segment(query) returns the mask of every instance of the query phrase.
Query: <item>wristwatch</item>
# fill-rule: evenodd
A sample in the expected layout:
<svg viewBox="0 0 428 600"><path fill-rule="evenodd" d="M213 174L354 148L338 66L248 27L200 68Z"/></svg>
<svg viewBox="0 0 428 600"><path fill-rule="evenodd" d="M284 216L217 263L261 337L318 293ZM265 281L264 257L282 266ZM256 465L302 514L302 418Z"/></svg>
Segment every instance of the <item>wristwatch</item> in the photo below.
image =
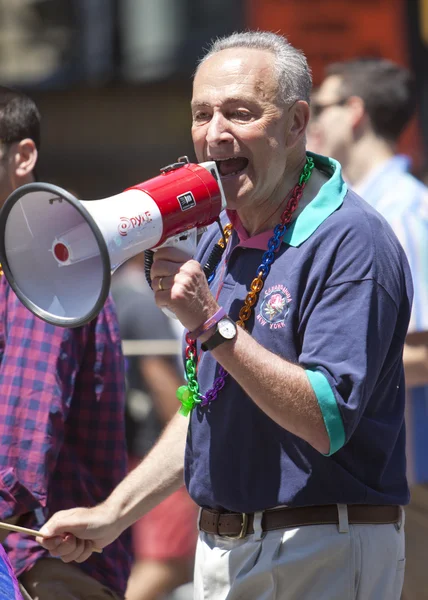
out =
<svg viewBox="0 0 428 600"><path fill-rule="evenodd" d="M201 347L203 351L210 351L214 349L222 343L226 341L231 340L235 338L237 334L237 327L234 321L230 317L226 316L221 319L216 325L216 329L214 334L206 341L202 343Z"/></svg>

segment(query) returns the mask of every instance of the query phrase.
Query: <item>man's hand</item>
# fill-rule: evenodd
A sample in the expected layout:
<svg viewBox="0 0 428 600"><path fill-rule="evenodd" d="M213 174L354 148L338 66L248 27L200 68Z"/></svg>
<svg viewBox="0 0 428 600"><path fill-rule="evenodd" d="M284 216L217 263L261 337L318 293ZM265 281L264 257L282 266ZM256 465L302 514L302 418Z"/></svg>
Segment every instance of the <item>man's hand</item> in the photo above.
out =
<svg viewBox="0 0 428 600"><path fill-rule="evenodd" d="M40 530L42 536L35 539L54 556L60 557L65 562L75 561L79 563L85 561L92 553L96 549L100 550L115 540L123 531L118 527L117 521L106 506L102 504L93 508L78 508L57 512Z"/></svg>
<svg viewBox="0 0 428 600"><path fill-rule="evenodd" d="M151 270L151 279L157 305L162 308L166 307L173 312L185 328L191 331L198 327L218 311L219 306L212 295L207 282L206 277L201 266L197 261L188 259L188 255L176 248L166 247L160 249L154 253L154 260Z"/></svg>

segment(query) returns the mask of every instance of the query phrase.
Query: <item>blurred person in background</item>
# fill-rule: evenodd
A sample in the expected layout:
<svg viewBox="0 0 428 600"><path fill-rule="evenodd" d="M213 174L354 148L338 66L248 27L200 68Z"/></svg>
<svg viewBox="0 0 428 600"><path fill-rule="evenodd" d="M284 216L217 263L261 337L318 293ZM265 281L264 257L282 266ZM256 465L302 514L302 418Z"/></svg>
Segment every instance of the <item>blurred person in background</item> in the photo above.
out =
<svg viewBox="0 0 428 600"><path fill-rule="evenodd" d="M0 277L0 382L1 396L0 429L0 519L38 529L50 516L61 508L97 504L122 480L127 471L127 460L124 419L125 397L124 364L117 320L112 300L108 299L98 317L87 325L73 329L55 327L42 321L25 308L11 289L5 277ZM94 554L86 564L70 565L51 557L31 536L3 531L1 536L14 570L30 597L40 600L100 600L124 597L131 561L131 543L129 534L122 536L101 554ZM21 185L33 182L40 144L40 115L35 103L26 95L16 90L0 87L0 207L8 196Z"/></svg>
<svg viewBox="0 0 428 600"><path fill-rule="evenodd" d="M104 547L129 525L181 485L184 471L188 491L200 508L194 583L197 600L324 600L352 598L356 600L399 600L404 572L404 535L402 507L409 499L405 468L404 390L402 352L409 321L412 296L411 276L404 251L384 218L345 185L337 160L305 152L312 77L304 55L283 37L269 32L244 32L216 40L198 65L193 82L192 135L197 161L216 160L227 201L227 210L222 216L224 241L216 223L202 236L194 261L172 246L156 251L151 276L157 305L172 310L186 330L186 372L189 385L179 391L183 413L174 417L151 452L99 507L58 512L42 530L52 538L37 540L65 560L85 560L96 547ZM208 283L203 268L220 239L226 247Z"/></svg>
<svg viewBox="0 0 428 600"><path fill-rule="evenodd" d="M196 516L198 509L183 486L135 523L132 529L136 562L132 570L126 594L126 600L156 600L163 597L176 588L192 580L193 565L197 538ZM127 357L127 401L126 416L128 448L131 468L136 467L152 448L165 426L178 411L176 389L185 382L179 375L177 357L159 354L154 353ZM114 275L112 282L112 293L116 305L122 340L152 341L177 340L178 334L172 322L156 305L153 292L146 279L144 268L144 252L126 262Z"/></svg>
<svg viewBox="0 0 428 600"><path fill-rule="evenodd" d="M424 257L428 256L428 188L409 173L411 162L409 157L397 154L398 141L416 111L416 98L413 77L407 69L385 59L359 59L330 65L327 74L312 103L312 112L310 146L323 154L333 157L341 163L345 179L357 193L383 215L390 224L406 252L414 279L414 301L409 332L428 332L428 271L425 267ZM412 385L415 375L428 368L428 355L417 370L409 368L406 373L408 385Z"/></svg>
<svg viewBox="0 0 428 600"><path fill-rule="evenodd" d="M306 132L307 148L312 152L318 154L323 154L322 139L313 114L313 110L312 109ZM314 89L311 95L311 99L310 104L313 107L316 98L317 90L318 89Z"/></svg>

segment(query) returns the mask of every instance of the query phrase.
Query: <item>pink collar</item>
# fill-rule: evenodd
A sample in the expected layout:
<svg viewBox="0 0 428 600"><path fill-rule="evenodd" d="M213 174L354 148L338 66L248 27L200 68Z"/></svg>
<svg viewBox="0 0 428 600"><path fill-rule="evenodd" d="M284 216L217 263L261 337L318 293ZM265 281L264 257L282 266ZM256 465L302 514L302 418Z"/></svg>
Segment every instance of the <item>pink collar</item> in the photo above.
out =
<svg viewBox="0 0 428 600"><path fill-rule="evenodd" d="M266 251L268 242L273 234L273 230L268 230L252 237L250 237L241 222L237 211L226 210L227 215L237 234L239 239L239 246L248 248L252 248Z"/></svg>

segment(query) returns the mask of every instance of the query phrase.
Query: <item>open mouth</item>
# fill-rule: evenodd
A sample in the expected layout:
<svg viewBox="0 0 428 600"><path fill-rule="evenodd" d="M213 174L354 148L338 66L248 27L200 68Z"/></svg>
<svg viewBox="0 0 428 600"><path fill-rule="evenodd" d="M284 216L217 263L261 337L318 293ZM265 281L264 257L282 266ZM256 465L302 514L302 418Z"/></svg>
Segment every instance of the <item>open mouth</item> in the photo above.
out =
<svg viewBox="0 0 428 600"><path fill-rule="evenodd" d="M231 157L233 158L220 159L215 161L219 172L221 177L225 177L237 175L244 171L248 165L249 162L247 158L241 157Z"/></svg>

